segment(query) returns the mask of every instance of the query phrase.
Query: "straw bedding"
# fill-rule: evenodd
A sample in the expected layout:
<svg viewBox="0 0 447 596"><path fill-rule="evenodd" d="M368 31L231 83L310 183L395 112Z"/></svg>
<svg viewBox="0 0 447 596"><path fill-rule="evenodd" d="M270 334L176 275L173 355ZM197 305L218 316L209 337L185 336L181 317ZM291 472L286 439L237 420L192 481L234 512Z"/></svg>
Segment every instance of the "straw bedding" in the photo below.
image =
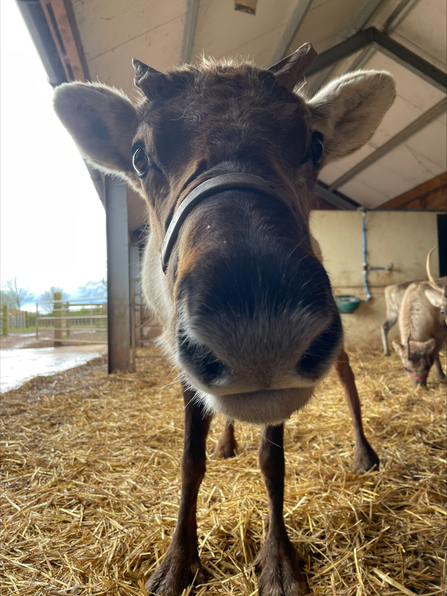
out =
<svg viewBox="0 0 447 596"><path fill-rule="evenodd" d="M32 380L19 389L1 395L1 478L0 595L144 595L144 582L162 558L172 535L178 510L183 417L180 387L156 346L139 350L136 373L107 375L104 358L64 373ZM360 476L351 473L353 433L342 391L333 373L324 383L311 403L286 425L285 446L287 472L285 502L285 517L290 537L307 561L306 570L313 596L426 595L443 594L446 584L446 430L445 385L432 381L426 389L412 391L396 357L385 359L380 353L357 352L351 356L362 400L366 432L381 459L381 470ZM186 594L217 596L248 596L258 594L252 563L265 535L267 500L257 461L260 428L239 424L235 427L240 450L235 460L209 461L198 504L199 550L208 583ZM211 454L224 423L219 418L213 423L208 444Z"/></svg>

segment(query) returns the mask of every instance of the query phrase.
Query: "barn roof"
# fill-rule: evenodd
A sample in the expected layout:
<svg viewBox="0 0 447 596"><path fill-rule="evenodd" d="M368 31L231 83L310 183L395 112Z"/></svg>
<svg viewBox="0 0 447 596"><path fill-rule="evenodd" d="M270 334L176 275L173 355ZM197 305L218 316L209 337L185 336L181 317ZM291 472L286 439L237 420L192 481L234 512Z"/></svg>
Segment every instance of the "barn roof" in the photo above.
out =
<svg viewBox="0 0 447 596"><path fill-rule="evenodd" d="M397 99L371 140L359 152L322 169L316 193L326 201L339 207L396 208L405 206L445 209L446 161L446 0L232 0L40 0L17 0L39 51L53 85L69 80L81 79L96 80L121 88L130 95L134 94L131 59L135 57L162 71L203 54L217 57L249 56L258 66L267 67L309 40L321 55L307 76L307 91L311 96L327 81L348 71L360 68L386 69L394 75L397 83ZM129 230L137 230L144 224L141 200L128 191Z"/></svg>

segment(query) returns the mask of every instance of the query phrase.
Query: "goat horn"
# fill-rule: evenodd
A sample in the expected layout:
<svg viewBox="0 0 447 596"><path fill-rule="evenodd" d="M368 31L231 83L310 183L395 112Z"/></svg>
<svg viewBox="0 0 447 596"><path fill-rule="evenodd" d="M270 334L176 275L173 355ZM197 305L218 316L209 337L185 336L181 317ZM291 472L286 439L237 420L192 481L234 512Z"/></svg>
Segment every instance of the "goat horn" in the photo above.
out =
<svg viewBox="0 0 447 596"><path fill-rule="evenodd" d="M428 253L426 261L426 270L430 286L439 292L441 292L441 289L435 281L431 273L430 268L430 261L431 255L436 248L436 246L434 246Z"/></svg>

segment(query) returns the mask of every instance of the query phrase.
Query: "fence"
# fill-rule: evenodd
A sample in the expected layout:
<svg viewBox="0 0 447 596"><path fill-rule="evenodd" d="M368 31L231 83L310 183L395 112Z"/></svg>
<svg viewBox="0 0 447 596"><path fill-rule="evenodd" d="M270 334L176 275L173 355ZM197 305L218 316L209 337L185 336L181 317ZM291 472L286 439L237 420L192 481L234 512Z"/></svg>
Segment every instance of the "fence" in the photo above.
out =
<svg viewBox="0 0 447 596"><path fill-rule="evenodd" d="M131 303L130 314L132 370L136 371L136 347L143 347L151 342L153 338L159 335L160 331L159 325L152 314L145 305L142 294L140 277L131 279Z"/></svg>
<svg viewBox="0 0 447 596"><path fill-rule="evenodd" d="M35 325L36 329L36 339L48 339L45 331L53 331L54 346L56 347L67 344L107 343L107 297L79 299L71 301L62 300L59 293L55 293L55 300L47 302L41 301L36 303ZM43 311L47 311L46 315Z"/></svg>

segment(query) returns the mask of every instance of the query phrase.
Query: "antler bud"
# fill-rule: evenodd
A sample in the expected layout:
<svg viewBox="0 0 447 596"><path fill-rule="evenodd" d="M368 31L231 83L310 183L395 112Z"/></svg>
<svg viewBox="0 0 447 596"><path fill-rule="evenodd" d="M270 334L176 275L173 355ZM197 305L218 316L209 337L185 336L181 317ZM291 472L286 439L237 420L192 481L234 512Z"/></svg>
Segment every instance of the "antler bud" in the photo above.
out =
<svg viewBox="0 0 447 596"><path fill-rule="evenodd" d="M439 292L442 292L442 290L435 281L431 273L430 268L430 261L431 255L436 248L436 246L434 246L428 253L426 261L426 270L429 283L431 287Z"/></svg>

